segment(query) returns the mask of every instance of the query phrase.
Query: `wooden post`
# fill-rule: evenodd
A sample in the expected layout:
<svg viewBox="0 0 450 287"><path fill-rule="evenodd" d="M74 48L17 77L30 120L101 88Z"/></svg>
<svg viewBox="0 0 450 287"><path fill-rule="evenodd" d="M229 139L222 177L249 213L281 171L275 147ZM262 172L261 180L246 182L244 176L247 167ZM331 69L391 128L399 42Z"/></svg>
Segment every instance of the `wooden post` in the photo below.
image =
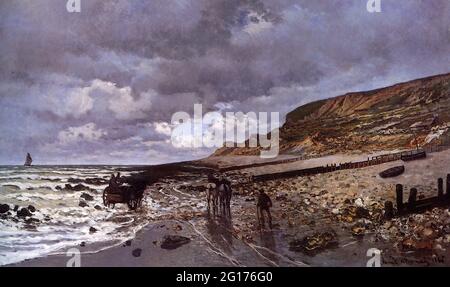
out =
<svg viewBox="0 0 450 287"><path fill-rule="evenodd" d="M389 219L393 218L394 214L394 212L393 203L390 201L386 201L384 207L385 211L384 215L385 219Z"/></svg>
<svg viewBox="0 0 450 287"><path fill-rule="evenodd" d="M415 188L411 188L410 191L408 202L408 207L409 211L413 211L415 207L416 203L417 195L417 189Z"/></svg>
<svg viewBox="0 0 450 287"><path fill-rule="evenodd" d="M446 183L446 194L447 200L450 200L450 174L447 174Z"/></svg>
<svg viewBox="0 0 450 287"><path fill-rule="evenodd" d="M396 197L397 209L398 213L400 213L402 212L404 207L403 202L403 185L401 184L397 184L396 187Z"/></svg>
<svg viewBox="0 0 450 287"><path fill-rule="evenodd" d="M444 179L440 178L438 180L438 199L442 199L444 195L443 184L443 180Z"/></svg>

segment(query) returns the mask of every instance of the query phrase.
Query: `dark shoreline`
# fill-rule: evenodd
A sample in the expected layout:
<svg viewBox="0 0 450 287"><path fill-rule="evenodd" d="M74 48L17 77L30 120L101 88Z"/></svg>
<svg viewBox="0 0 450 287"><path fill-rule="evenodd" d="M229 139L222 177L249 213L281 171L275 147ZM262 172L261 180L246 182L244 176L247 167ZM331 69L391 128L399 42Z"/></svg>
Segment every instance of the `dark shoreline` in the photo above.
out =
<svg viewBox="0 0 450 287"><path fill-rule="evenodd" d="M118 171L137 171L138 173L125 178L124 181L136 189L144 189L149 186L162 179L167 178L174 178L178 176L181 172L189 173L192 177L199 176L203 176L207 173L214 172L218 170L211 167L201 163L194 161L184 161L186 162L171 163L158 165L124 168L119 168Z"/></svg>

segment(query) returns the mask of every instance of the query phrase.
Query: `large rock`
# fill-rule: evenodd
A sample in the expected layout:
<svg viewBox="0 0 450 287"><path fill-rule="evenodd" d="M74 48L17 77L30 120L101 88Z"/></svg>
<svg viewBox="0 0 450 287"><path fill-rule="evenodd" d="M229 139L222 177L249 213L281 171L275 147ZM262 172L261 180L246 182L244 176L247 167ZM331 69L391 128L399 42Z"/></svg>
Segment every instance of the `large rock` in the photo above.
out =
<svg viewBox="0 0 450 287"><path fill-rule="evenodd" d="M433 241L429 240L418 240L411 238L407 238L402 241L400 245L404 252L405 251L412 251L425 250L429 251L433 249Z"/></svg>
<svg viewBox="0 0 450 287"><path fill-rule="evenodd" d="M67 181L70 183L79 184L77 183L82 183L83 181L82 179L74 178L69 178Z"/></svg>
<svg viewBox="0 0 450 287"><path fill-rule="evenodd" d="M40 221L40 220L35 218L29 217L31 218L27 218L25 221L25 223L30 224L39 223Z"/></svg>
<svg viewBox="0 0 450 287"><path fill-rule="evenodd" d="M81 193L83 194L79 197L82 198L87 201L93 201L94 199L94 197L87 193Z"/></svg>
<svg viewBox="0 0 450 287"><path fill-rule="evenodd" d="M309 255L314 255L323 251L329 248L333 248L338 245L337 236L334 231L330 231L326 232L319 232L309 236L307 236L302 239L298 240L294 240L289 243L289 249L296 252L301 252L305 253Z"/></svg>
<svg viewBox="0 0 450 287"><path fill-rule="evenodd" d="M31 212L33 213L37 210L36 209L33 205L29 205L27 209Z"/></svg>
<svg viewBox="0 0 450 287"><path fill-rule="evenodd" d="M107 179L97 178L91 178L81 179L75 178L72 178L68 179L69 184L70 183L75 184L85 183L95 185L101 185L109 183Z"/></svg>
<svg viewBox="0 0 450 287"><path fill-rule="evenodd" d="M353 227L352 225L351 231L354 236L364 236L366 229L364 225L360 223L356 223Z"/></svg>
<svg viewBox="0 0 450 287"><path fill-rule="evenodd" d="M88 189L87 187L81 184L78 184L76 185L71 189L75 191L80 191Z"/></svg>
<svg viewBox="0 0 450 287"><path fill-rule="evenodd" d="M88 190L90 189L82 184L78 184L74 186L73 186L70 184L66 184L64 188L65 190L72 191L77 191Z"/></svg>
<svg viewBox="0 0 450 287"><path fill-rule="evenodd" d="M2 214L7 213L10 209L9 205L7 204L1 204L0 207L0 214Z"/></svg>
<svg viewBox="0 0 450 287"><path fill-rule="evenodd" d="M363 207L357 207L356 210L356 217L359 218L368 218L370 217L370 213L369 210Z"/></svg>
<svg viewBox="0 0 450 287"><path fill-rule="evenodd" d="M79 204L79 206L85 208L83 207L88 207L89 205L84 201L80 201Z"/></svg>
<svg viewBox="0 0 450 287"><path fill-rule="evenodd" d="M135 257L140 257L142 252L142 249L138 248L136 250L135 248L132 252L132 255Z"/></svg>
<svg viewBox="0 0 450 287"><path fill-rule="evenodd" d="M191 240L192 239L183 236L173 235L165 235L161 244L161 248L171 250L175 249L190 242Z"/></svg>
<svg viewBox="0 0 450 287"><path fill-rule="evenodd" d="M32 216L32 214L27 208L23 208L17 211L17 216L19 217L23 217Z"/></svg>
<svg viewBox="0 0 450 287"><path fill-rule="evenodd" d="M109 183L108 182L108 180L99 178L89 178L85 179L85 181L87 184L97 185L101 185Z"/></svg>

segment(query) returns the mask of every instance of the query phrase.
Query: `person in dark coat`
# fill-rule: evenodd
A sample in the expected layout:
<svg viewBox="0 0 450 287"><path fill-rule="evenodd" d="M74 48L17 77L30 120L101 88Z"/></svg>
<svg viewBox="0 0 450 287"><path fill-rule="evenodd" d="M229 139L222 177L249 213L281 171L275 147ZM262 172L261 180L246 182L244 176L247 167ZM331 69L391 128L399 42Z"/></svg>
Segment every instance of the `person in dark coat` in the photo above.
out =
<svg viewBox="0 0 450 287"><path fill-rule="evenodd" d="M259 194L257 200L257 213L258 221L260 228L265 228L265 217L264 213L266 213L268 220L269 228L272 229L272 219L270 211L270 209L272 206L272 202L270 198L264 191L265 190L259 189Z"/></svg>

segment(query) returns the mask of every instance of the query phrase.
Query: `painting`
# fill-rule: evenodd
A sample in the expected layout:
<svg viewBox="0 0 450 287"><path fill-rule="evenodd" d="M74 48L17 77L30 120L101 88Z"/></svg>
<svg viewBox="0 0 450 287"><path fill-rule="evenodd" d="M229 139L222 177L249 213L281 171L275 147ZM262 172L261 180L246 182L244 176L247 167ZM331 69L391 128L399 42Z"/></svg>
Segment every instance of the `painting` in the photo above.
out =
<svg viewBox="0 0 450 287"><path fill-rule="evenodd" d="M450 267L450 2L446 0L423 1L367 0L175 0L171 1L33 0L2 0L0 4L0 266L118 267ZM209 275L180 272L176 281L208 283ZM258 281L271 280L272 273L259 274Z"/></svg>

